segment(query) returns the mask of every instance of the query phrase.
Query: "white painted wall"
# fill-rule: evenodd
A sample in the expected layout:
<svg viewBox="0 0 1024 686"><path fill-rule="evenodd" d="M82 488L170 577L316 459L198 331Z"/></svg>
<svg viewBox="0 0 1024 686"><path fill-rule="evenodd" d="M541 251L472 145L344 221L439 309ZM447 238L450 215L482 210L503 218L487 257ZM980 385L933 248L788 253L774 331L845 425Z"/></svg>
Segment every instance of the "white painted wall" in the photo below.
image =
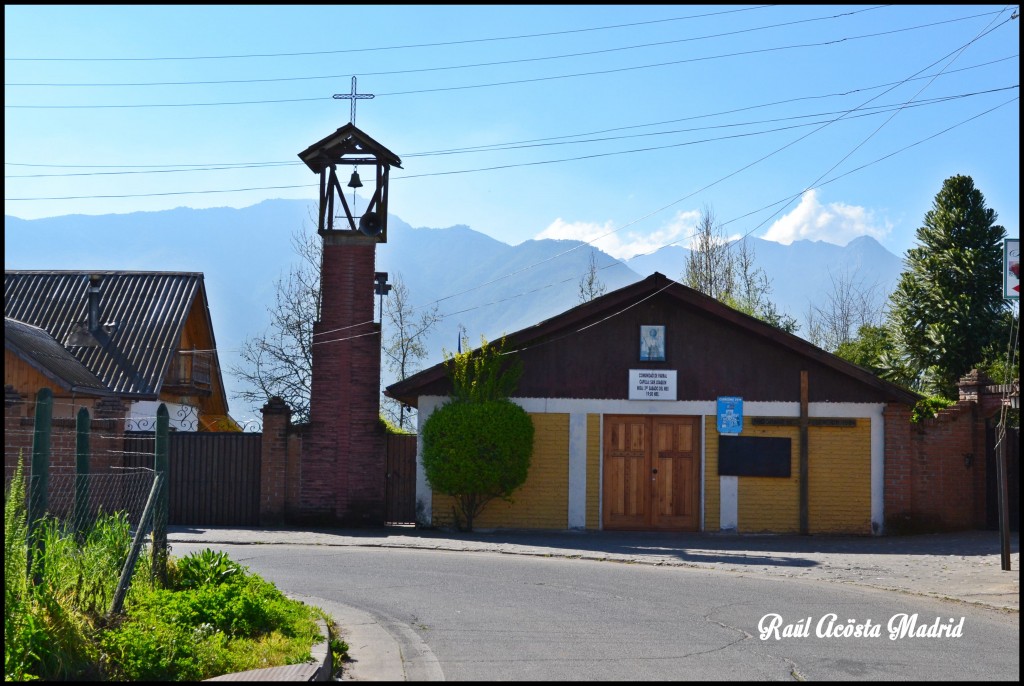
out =
<svg viewBox="0 0 1024 686"><path fill-rule="evenodd" d="M156 416L160 404L166 405L169 416L169 428L180 431L197 431L201 429L198 423L199 409L194 406L168 402L147 400L148 401L136 401L131 404L126 426L128 430L156 431Z"/></svg>

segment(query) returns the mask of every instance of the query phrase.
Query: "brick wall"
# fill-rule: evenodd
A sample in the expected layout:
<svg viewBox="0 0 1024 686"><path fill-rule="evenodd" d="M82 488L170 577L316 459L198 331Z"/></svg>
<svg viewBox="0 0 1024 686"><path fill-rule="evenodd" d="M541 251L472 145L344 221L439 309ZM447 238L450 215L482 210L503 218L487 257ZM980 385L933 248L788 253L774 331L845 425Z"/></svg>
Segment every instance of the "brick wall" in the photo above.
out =
<svg viewBox="0 0 1024 686"><path fill-rule="evenodd" d="M705 452L704 457L704 501L705 531L719 531L721 527L721 498L718 468L718 437L716 416L705 416L704 421Z"/></svg>
<svg viewBox="0 0 1024 686"><path fill-rule="evenodd" d="M89 472L92 476L89 482L91 509L95 511L102 507L106 512L126 507L137 508L139 481L119 468L124 465L124 431L127 407L115 398L100 400L54 396L51 415L48 503L48 511L63 518L70 514L74 505L75 481L77 457L77 415L83 407L89 412ZM4 436L5 450L5 483L13 474L21 455L24 475L30 474L35 426L35 397L26 397L7 387L5 392ZM148 487L148 480L142 486Z"/></svg>
<svg viewBox="0 0 1024 686"><path fill-rule="evenodd" d="M871 503L870 462L870 419L858 419L856 427L810 427L808 435L809 447L808 521L810 533L836 533L869 534ZM754 426L748 423L744 428L743 435L791 439L790 478L738 476L737 489L737 530L742 533L798 533L800 524L799 431L797 427ZM718 465L718 436L716 417L708 415L705 419L705 531L717 531L720 527L720 496Z"/></svg>
<svg viewBox="0 0 1024 686"><path fill-rule="evenodd" d="M857 419L856 427L809 427L809 461L808 516L809 534L827 533L871 534L871 450L870 419Z"/></svg>
<svg viewBox="0 0 1024 686"><path fill-rule="evenodd" d="M566 529L568 525L569 414L530 414L535 431L531 462L526 482L512 494L513 503L497 500L491 501L474 521L474 529L506 528ZM435 492L433 496L432 522L448 526L452 521L453 498Z"/></svg>
<svg viewBox="0 0 1024 686"><path fill-rule="evenodd" d="M976 528L984 525L985 444L984 425L975 402L965 400L939 412L937 416L915 425L910 422L910 407L889 405L885 412L886 437L885 500L886 529L888 533L905 533Z"/></svg>
<svg viewBox="0 0 1024 686"><path fill-rule="evenodd" d="M799 475L799 429L792 427L758 427L744 425L743 435L791 439L790 478L753 477L745 476L738 477L738 492L737 526L739 533L755 533L759 532L790 533L799 531L800 480ZM713 476L718 478L717 465ZM717 438L717 426L713 430ZM812 459L811 470L815 466ZM717 439L715 451L717 458Z"/></svg>

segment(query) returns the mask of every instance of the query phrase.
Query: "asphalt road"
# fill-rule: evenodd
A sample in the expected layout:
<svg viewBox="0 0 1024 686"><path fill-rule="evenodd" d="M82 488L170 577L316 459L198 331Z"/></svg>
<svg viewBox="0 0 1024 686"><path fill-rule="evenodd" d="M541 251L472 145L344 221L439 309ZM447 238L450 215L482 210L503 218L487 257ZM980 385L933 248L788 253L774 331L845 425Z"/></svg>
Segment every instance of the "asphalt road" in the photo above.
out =
<svg viewBox="0 0 1024 686"><path fill-rule="evenodd" d="M330 611L357 611L373 617L399 644L408 680L786 680L1019 680L1019 615L979 606L818 581L744 575L723 571L587 560L470 552L289 545L241 545L176 542L171 553L179 557L208 546L222 550L287 593ZM890 639L889 624L916 615L917 627L938 625L963 635ZM779 637L760 638L772 615L780 616ZM821 636L833 615L832 632L862 630L866 637Z"/></svg>

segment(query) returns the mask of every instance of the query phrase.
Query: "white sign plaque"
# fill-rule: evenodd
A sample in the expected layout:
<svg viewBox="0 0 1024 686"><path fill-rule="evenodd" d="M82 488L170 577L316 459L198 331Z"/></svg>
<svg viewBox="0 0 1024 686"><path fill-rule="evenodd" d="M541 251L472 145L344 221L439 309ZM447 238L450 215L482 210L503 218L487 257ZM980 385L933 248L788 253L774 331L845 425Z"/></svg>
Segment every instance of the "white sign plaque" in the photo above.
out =
<svg viewBox="0 0 1024 686"><path fill-rule="evenodd" d="M648 370L629 370L629 400L677 400L677 370Z"/></svg>

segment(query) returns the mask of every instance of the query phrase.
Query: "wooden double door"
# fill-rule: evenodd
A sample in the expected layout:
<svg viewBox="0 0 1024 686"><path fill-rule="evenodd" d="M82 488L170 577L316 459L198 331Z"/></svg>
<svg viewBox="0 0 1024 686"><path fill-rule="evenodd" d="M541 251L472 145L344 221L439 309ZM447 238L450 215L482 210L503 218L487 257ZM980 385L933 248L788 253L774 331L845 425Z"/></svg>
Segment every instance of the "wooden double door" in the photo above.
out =
<svg viewBox="0 0 1024 686"><path fill-rule="evenodd" d="M700 417L675 416L605 415L604 420L603 453L603 491L602 524L605 529L698 531L699 527L700 495Z"/></svg>

